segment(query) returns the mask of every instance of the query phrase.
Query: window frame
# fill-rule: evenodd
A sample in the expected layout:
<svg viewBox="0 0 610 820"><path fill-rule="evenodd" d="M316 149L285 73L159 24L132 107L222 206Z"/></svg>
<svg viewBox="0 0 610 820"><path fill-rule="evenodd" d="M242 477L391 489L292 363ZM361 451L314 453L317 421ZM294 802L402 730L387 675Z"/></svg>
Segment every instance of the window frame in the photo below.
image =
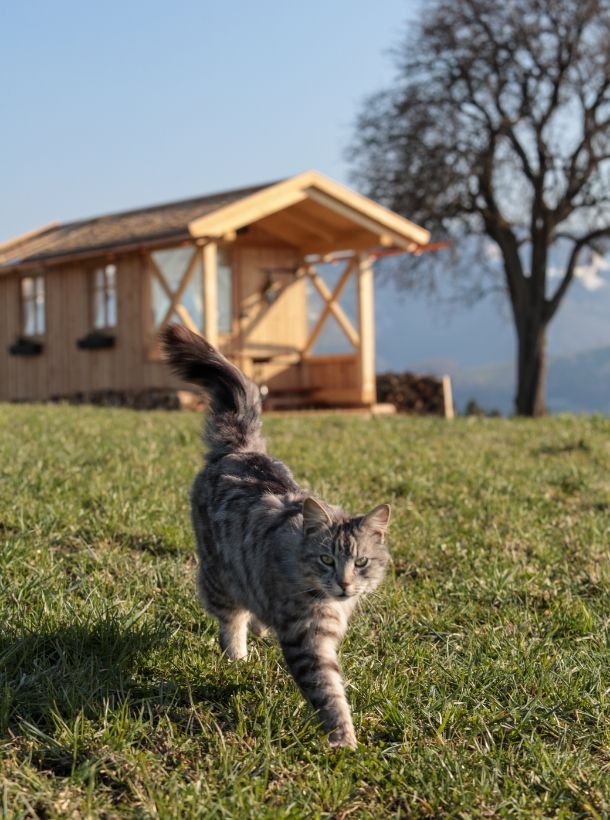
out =
<svg viewBox="0 0 610 820"><path fill-rule="evenodd" d="M235 254L235 246L231 243L218 243L217 248L217 277L218 301L218 330L219 340L225 341L236 334L237 322L237 315L236 298L237 294L236 279ZM229 311L229 318L228 329L222 329L221 326L220 284L221 254L226 256L225 260L228 264L223 265L229 272L229 297L227 306Z"/></svg>
<svg viewBox="0 0 610 820"><path fill-rule="evenodd" d="M118 300L118 264L114 261L105 261L92 266L89 271L89 312L90 326L94 332L113 332L117 330L119 321ZM97 315L97 300L100 293L102 297L104 323L99 325L96 323ZM109 324L109 297L111 293L114 300L114 324ZM110 285L107 268L114 267L114 277ZM103 276L103 285L98 285L97 278L100 272Z"/></svg>
<svg viewBox="0 0 610 820"><path fill-rule="evenodd" d="M34 340L44 338L46 333L47 325L46 296L46 277L43 272L25 274L19 278L20 322L21 337ZM26 313L28 305L32 305L34 330L28 333L27 328L28 323ZM32 280L33 286L31 295L26 295L24 291L26 280ZM40 295L42 295L42 310L39 314L37 300ZM42 329L39 325L39 318L41 314L42 318ZM41 294L37 291L41 284Z"/></svg>

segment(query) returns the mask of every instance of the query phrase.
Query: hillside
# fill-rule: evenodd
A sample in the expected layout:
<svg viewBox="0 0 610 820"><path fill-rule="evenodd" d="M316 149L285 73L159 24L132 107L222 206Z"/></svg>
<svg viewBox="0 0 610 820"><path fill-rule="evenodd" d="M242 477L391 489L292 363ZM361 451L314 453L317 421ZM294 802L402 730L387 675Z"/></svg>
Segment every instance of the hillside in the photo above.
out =
<svg viewBox="0 0 610 820"><path fill-rule="evenodd" d="M447 373L452 376L457 406L461 409L471 397L484 407L500 409L505 414L512 413L515 377L514 369L515 345L514 333L503 302L498 299L486 299L470 307L447 301L450 292L444 289L430 301L416 292L399 290L380 275L376 291L377 340L377 372L405 370L440 375ZM550 358L548 392L552 412L610 412L610 282L606 272L604 278L576 281L550 327L548 349Z"/></svg>
<svg viewBox="0 0 610 820"><path fill-rule="evenodd" d="M330 752L289 675L274 641L252 638L248 662L227 663L218 649L215 625L204 614L193 591L195 570L187 491L200 462L199 418L193 414L52 406L0 406L0 783L5 817L301 818L609 816L608 742L610 674L608 664L610 457L610 419L580 417L542 420L370 418L323 415L267 419L271 451L288 462L299 480L356 513L387 500L393 507L389 541L394 563L385 582L355 620L340 654L360 745L356 751Z"/></svg>
<svg viewBox="0 0 610 820"><path fill-rule="evenodd" d="M610 414L610 346L600 349L556 357L549 357L547 388L547 401L550 412L592 413L597 412ZM480 405L486 409L497 408L507 415L512 412L514 373L514 364L501 365L459 370L453 376L454 395L457 407L462 409L470 398L475 398Z"/></svg>

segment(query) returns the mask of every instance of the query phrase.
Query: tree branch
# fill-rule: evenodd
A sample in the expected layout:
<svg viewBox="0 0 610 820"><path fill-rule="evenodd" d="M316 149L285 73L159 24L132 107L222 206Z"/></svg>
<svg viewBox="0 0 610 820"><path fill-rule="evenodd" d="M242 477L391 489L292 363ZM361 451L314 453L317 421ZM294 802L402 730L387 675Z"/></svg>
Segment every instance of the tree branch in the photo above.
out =
<svg viewBox="0 0 610 820"><path fill-rule="evenodd" d="M565 273L561 282L552 297L545 301L544 319L546 323L553 317L573 280L576 267L579 255L582 249L601 237L610 236L610 226L595 230L575 240L570 255ZM565 238L574 238L570 235L565 233L561 235Z"/></svg>

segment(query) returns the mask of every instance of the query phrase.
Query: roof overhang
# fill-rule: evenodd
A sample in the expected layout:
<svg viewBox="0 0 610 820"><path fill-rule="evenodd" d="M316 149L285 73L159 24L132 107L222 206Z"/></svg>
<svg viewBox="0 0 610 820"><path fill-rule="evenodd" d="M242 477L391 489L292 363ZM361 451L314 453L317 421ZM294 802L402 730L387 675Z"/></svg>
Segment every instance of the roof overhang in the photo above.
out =
<svg viewBox="0 0 610 820"><path fill-rule="evenodd" d="M380 248L419 253L429 245L429 232L394 212L315 171L309 171L277 183L218 194L210 198L223 197L225 204L210 208L209 197L158 206L70 223L50 225L0 244L0 275L12 271L57 265L85 259L193 242L235 240L243 231L245 241L278 243L294 247L303 255L325 255L344 251L369 252ZM163 224L163 214L185 206L191 210L182 222L174 217ZM148 225L147 216L155 212L159 225ZM120 227L118 231L108 233L108 224ZM199 204L204 215L197 215Z"/></svg>
<svg viewBox="0 0 610 820"><path fill-rule="evenodd" d="M428 231L394 212L315 171L309 171L268 187L189 223L189 232L195 239L214 239L233 238L236 232L250 226L255 225L309 252L372 248L381 246L392 246L413 252L428 244L430 235Z"/></svg>

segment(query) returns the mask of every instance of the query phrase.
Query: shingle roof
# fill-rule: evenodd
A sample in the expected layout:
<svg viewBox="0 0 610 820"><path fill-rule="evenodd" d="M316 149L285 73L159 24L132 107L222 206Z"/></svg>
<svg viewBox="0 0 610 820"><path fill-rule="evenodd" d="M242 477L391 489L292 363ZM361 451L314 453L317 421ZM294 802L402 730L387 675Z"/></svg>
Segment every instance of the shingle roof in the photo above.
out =
<svg viewBox="0 0 610 820"><path fill-rule="evenodd" d="M0 245L0 272L13 266L39 262L59 257L121 248L126 245L153 243L166 239L189 239L188 225L191 221L265 188L274 183L260 185L217 193L187 200L169 203L62 224L56 224Z"/></svg>

